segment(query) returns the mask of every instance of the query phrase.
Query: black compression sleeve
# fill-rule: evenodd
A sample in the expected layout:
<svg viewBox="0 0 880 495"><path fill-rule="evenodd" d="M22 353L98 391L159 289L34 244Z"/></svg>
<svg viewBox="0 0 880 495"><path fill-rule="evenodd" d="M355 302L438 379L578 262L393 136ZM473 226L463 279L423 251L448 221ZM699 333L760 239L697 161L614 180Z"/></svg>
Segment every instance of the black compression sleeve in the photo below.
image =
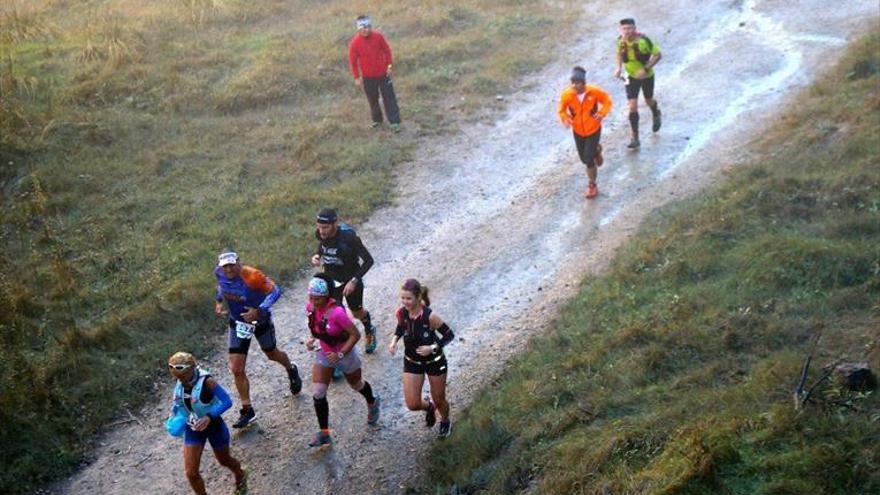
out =
<svg viewBox="0 0 880 495"><path fill-rule="evenodd" d="M402 325L398 324L396 327L395 331L395 335L398 337L402 337L403 336L405 331L405 327Z"/></svg>
<svg viewBox="0 0 880 495"><path fill-rule="evenodd" d="M201 389L200 400L203 404L208 404L212 401L214 397L214 393L212 389L205 384Z"/></svg>
<svg viewBox="0 0 880 495"><path fill-rule="evenodd" d="M363 262L355 275L358 279L362 279L365 274L370 270L374 263L374 259L359 237L356 237L355 246L355 250L358 256Z"/></svg>
<svg viewBox="0 0 880 495"><path fill-rule="evenodd" d="M454 333L446 323L443 323L441 327L437 331L443 336L438 342L439 347L443 347L454 339Z"/></svg>

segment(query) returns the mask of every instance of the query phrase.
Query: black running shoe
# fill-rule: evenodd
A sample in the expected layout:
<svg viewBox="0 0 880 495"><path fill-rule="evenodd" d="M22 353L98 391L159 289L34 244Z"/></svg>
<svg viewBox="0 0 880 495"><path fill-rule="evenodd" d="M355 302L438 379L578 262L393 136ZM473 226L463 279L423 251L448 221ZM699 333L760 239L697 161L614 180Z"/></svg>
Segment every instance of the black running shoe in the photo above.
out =
<svg viewBox="0 0 880 495"><path fill-rule="evenodd" d="M448 421L441 421L439 426L438 437L441 439L445 438L449 436L451 432L451 421L447 420Z"/></svg>
<svg viewBox="0 0 880 495"><path fill-rule="evenodd" d="M660 130L662 122L661 121L661 112L658 105L653 112L653 120L652 131L657 132Z"/></svg>
<svg viewBox="0 0 880 495"><path fill-rule="evenodd" d="M288 374L289 382L290 386L290 390L293 395L299 394L302 388L302 382L298 372L298 368L294 363L291 368L287 370Z"/></svg>
<svg viewBox="0 0 880 495"><path fill-rule="evenodd" d="M256 420L257 417L255 411L252 407L248 407L240 409L240 416L238 420L233 424L233 428L239 429L247 426Z"/></svg>
<svg viewBox="0 0 880 495"><path fill-rule="evenodd" d="M429 404L428 408L425 413L425 422L427 427L429 428L433 427L436 423L436 408L433 402L429 399L427 399L428 404Z"/></svg>
<svg viewBox="0 0 880 495"><path fill-rule="evenodd" d="M640 147L640 143L639 139L635 138L633 138L627 146L627 148L632 149L636 149Z"/></svg>

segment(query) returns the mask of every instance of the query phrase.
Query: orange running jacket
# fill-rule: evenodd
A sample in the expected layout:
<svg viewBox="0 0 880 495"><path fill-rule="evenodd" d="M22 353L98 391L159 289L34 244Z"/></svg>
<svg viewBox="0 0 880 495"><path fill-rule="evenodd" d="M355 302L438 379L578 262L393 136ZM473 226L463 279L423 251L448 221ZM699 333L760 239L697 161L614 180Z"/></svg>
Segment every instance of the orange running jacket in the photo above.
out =
<svg viewBox="0 0 880 495"><path fill-rule="evenodd" d="M584 137L594 134L602 125L593 115L597 113L603 117L608 115L612 107L612 101L608 93L598 86L586 84L585 95L583 102L578 99L576 91L573 87L566 88L561 94L558 113L562 123L571 123L574 133Z"/></svg>

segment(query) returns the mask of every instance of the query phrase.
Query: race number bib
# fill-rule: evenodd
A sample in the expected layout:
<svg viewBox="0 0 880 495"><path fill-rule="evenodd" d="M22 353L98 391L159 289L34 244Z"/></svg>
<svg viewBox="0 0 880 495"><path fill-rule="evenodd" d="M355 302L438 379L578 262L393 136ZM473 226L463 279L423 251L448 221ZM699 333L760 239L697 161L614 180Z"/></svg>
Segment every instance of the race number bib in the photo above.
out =
<svg viewBox="0 0 880 495"><path fill-rule="evenodd" d="M236 326L235 328L236 336L241 339L249 339L254 335L255 325L239 321L236 321Z"/></svg>

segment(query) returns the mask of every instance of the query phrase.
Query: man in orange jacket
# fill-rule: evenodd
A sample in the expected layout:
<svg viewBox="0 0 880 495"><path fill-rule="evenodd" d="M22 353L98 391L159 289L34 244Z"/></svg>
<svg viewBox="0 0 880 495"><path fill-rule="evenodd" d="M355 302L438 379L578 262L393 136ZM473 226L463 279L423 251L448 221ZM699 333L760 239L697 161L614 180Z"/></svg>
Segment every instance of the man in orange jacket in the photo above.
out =
<svg viewBox="0 0 880 495"><path fill-rule="evenodd" d="M607 116L612 107L612 101L608 93L598 86L585 84L585 77L586 73L583 67L575 66L571 74L571 86L565 89L561 94L558 113L563 125L567 128L572 128L577 151L581 161L586 165L589 184L585 192L586 198L591 199L598 195L597 176L597 167L602 164L600 141L602 120Z"/></svg>

